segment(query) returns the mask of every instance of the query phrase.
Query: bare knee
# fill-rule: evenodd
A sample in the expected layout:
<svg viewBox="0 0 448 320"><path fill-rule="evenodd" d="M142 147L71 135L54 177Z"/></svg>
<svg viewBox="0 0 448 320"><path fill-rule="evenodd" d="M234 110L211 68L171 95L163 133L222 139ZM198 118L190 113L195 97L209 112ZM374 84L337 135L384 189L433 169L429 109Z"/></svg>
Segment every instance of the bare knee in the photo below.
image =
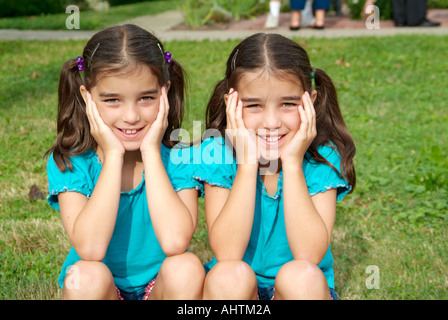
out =
<svg viewBox="0 0 448 320"><path fill-rule="evenodd" d="M222 261L217 263L209 272L206 277L204 288L204 299L236 299L241 300L256 299L257 295L257 282L255 274L248 264L239 260L235 260L233 261Z"/></svg>
<svg viewBox="0 0 448 320"><path fill-rule="evenodd" d="M68 300L69 299L116 299L118 298L112 274L107 266L101 262L85 261L82 260L75 263L68 271L64 281L63 292L63 298Z"/></svg>
<svg viewBox="0 0 448 320"><path fill-rule="evenodd" d="M287 263L280 268L275 281L275 299L309 299L316 300L318 299L330 299L328 284L325 276L319 267L312 263L306 260L295 260Z"/></svg>
<svg viewBox="0 0 448 320"><path fill-rule="evenodd" d="M188 300L193 299L201 299L205 275L205 271L202 263L198 257L194 254L186 251L185 253L178 255L167 257L162 264L152 293L151 294L150 299L184 299Z"/></svg>

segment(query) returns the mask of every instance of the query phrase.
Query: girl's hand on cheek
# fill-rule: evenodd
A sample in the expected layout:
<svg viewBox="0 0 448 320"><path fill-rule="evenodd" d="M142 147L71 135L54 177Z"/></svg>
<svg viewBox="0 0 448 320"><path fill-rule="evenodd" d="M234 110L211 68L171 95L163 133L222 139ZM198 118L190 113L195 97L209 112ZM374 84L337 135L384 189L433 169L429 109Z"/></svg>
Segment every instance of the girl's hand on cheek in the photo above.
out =
<svg viewBox="0 0 448 320"><path fill-rule="evenodd" d="M256 137L255 132L246 128L242 116L243 105L241 100L239 100L238 93L232 89L231 89L226 101L226 113L227 123L226 134L232 142L237 155L237 164L253 164L258 166L258 162L260 157L256 142Z"/></svg>
<svg viewBox="0 0 448 320"><path fill-rule="evenodd" d="M162 87L161 92L159 103L159 110L156 118L147 132L141 144L140 149L142 154L153 151L159 152L161 143L166 130L168 125L169 104L166 89L165 87Z"/></svg>
<svg viewBox="0 0 448 320"><path fill-rule="evenodd" d="M102 119L95 102L93 100L90 93L88 91L86 94L87 99L86 108L86 112L90 125L90 131L92 135L96 141L103 152L105 156L110 155L117 155L121 156L125 154L125 149L123 145L119 139L115 135L110 127L104 123L103 119Z"/></svg>
<svg viewBox="0 0 448 320"><path fill-rule="evenodd" d="M295 163L302 163L304 157L307 150L317 135L316 124L316 116L314 106L308 92L305 92L302 98L302 102L303 106L299 106L298 110L301 122L298 130L287 146L286 146L281 155L282 164Z"/></svg>

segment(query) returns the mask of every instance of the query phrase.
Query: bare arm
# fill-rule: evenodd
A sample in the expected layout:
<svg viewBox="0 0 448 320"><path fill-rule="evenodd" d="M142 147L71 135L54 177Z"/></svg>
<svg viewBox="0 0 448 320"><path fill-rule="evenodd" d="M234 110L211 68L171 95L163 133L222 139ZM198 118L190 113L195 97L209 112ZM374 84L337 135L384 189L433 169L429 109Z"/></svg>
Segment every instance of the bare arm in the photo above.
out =
<svg viewBox="0 0 448 320"><path fill-rule="evenodd" d="M311 261L315 264L319 264L328 249L335 218L336 206L336 189L332 189L323 193L310 197L301 166L296 167L288 166L284 169L284 211L286 232L291 251L295 259L303 259Z"/></svg>
<svg viewBox="0 0 448 320"><path fill-rule="evenodd" d="M163 164L160 152L161 141L168 124L167 117L169 110L169 105L165 87L163 87L160 99L158 116L145 136L140 148L144 165L146 181L145 180L149 211L156 236L163 250L168 256L183 253L188 247L195 230L197 222L197 191L193 189L182 190L177 194L172 186Z"/></svg>
<svg viewBox="0 0 448 320"><path fill-rule="evenodd" d="M284 178L284 211L286 232L290 248L295 259L306 259L318 265L328 249L335 218L336 200L336 190L333 189L317 195L311 198L309 194L303 170L303 161L306 151L313 140L316 136L316 117L314 107L310 95L306 93L302 96L303 106L298 106L298 111L300 115L301 123L299 129L281 156Z"/></svg>
<svg viewBox="0 0 448 320"><path fill-rule="evenodd" d="M124 148L120 141L116 138L110 129L103 122L96 106L89 94L87 94L86 109L90 124L92 133L102 150L104 156L103 165L99 178L95 187L89 200L84 195L74 192L66 192L58 195L58 199L60 203L60 210L63 224L68 235L79 256L84 260L101 261L104 257L114 230L118 209L120 197L122 168L123 164Z"/></svg>
<svg viewBox="0 0 448 320"><path fill-rule="evenodd" d="M101 261L104 257L114 230L118 209L120 196L122 159L117 158L105 161L100 176L91 196L89 200L85 195L75 192L66 192L58 194L58 198L60 205L60 211L63 224L71 242L78 254L83 260L96 261Z"/></svg>
<svg viewBox="0 0 448 320"><path fill-rule="evenodd" d="M254 134L247 130L242 119L242 103L238 98L238 93L232 89L229 94L225 96L226 104L227 128L226 132L230 137L237 153L238 167L231 190L205 185L205 208L210 244L217 260L227 260L242 259L249 243L253 222L255 206L256 189L259 155L256 146Z"/></svg>
<svg viewBox="0 0 448 320"><path fill-rule="evenodd" d="M148 207L156 236L164 252L169 256L179 254L186 251L189 245L197 224L197 191L193 189L180 190L177 194L172 186L164 167L161 157L159 148L158 153L154 149L154 152L145 154L143 160L145 168L146 184L146 188L148 203Z"/></svg>
<svg viewBox="0 0 448 320"><path fill-rule="evenodd" d="M231 190L215 186L205 185L205 211L209 236L210 245L217 260L242 260L249 241L252 228L254 215L257 174L257 168L244 168L239 167Z"/></svg>

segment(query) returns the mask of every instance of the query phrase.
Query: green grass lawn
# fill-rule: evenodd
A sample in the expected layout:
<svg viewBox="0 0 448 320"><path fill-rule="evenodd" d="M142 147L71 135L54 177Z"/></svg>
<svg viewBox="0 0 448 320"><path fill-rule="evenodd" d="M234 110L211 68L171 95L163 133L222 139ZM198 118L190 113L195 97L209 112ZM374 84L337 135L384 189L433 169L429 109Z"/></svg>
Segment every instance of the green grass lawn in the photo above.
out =
<svg viewBox="0 0 448 320"><path fill-rule="evenodd" d="M448 188L447 172L448 160L447 110L448 90L444 73L447 68L448 36L398 36L381 38L319 39L296 40L308 50L313 66L326 70L336 83L343 114L356 142L357 190L339 203L332 244L335 267L336 289L341 299L446 299L448 295L448 279L446 269L448 258L447 234ZM57 88L60 69L65 60L79 55L85 42L36 42L12 41L0 43L0 191L0 299L59 299L61 294L57 286L57 277L70 246L57 213L42 198L30 202L29 191L34 184L47 195L46 162L43 155L55 138L55 123L57 107ZM218 41L188 42L176 41L164 44L184 66L189 74L191 90L184 127L191 131L193 121L204 121L205 106L214 84L223 76L226 58L237 41ZM205 262L212 256L208 248L202 201L200 201L200 223L190 248ZM368 288L371 265L379 272L379 289Z"/></svg>

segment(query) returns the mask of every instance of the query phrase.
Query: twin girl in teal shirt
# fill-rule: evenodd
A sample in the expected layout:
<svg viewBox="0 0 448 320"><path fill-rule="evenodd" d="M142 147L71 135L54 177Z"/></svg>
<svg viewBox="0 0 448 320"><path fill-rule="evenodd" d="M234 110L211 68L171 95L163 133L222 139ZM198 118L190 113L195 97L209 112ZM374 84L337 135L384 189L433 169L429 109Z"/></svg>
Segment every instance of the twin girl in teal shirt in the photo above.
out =
<svg viewBox="0 0 448 320"><path fill-rule="evenodd" d="M59 93L58 139L48 153L49 205L61 211L64 227L73 245L63 265L59 280L65 299L336 299L333 263L330 242L337 202L354 189L355 183L353 160L355 148L341 115L333 83L324 71L311 67L307 54L298 44L280 35L256 34L242 41L232 52L227 62L225 78L217 84L207 107L207 131L213 135L190 147L173 140L173 132L180 127L183 111L183 69L157 38L136 26L125 25L102 30L89 41L81 57L67 61L61 74ZM205 213L214 259L208 262L201 261L187 249L197 223L197 196L205 197Z"/></svg>

